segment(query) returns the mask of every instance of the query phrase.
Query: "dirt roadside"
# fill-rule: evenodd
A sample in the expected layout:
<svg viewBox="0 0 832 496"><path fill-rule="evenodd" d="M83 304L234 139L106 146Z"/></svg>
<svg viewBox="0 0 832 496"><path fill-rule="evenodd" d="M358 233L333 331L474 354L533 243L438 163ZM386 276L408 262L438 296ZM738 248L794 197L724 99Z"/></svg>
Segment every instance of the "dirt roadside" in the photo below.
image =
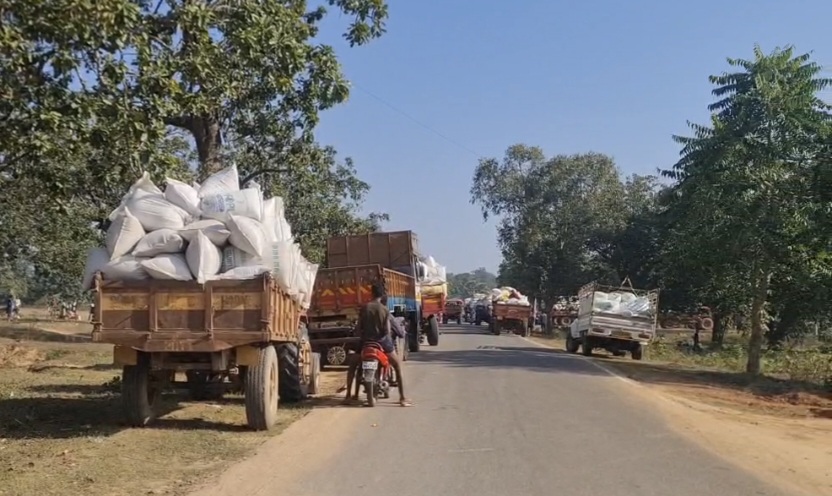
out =
<svg viewBox="0 0 832 496"><path fill-rule="evenodd" d="M827 393L767 378L751 379L743 375L708 370L679 367L669 363L635 362L628 358L598 357L590 358L597 364L624 380L637 396L638 402L653 404L663 413L673 428L710 451L791 493L818 496L832 495L832 420L832 397ZM532 338L534 342L544 346L562 349L562 344L555 340Z"/></svg>
<svg viewBox="0 0 832 496"><path fill-rule="evenodd" d="M162 416L146 429L131 429L123 425L119 392L120 370L112 367L112 350L110 346L93 344L83 338L84 330L52 329L7 324L0 326L0 342L0 495L40 494L44 496L82 494L90 496L180 495L189 493L198 485L214 479L228 467L252 454L297 420L304 417L320 404L326 406L326 398L280 408L277 428L267 433L250 432L246 427L243 400L239 395L227 395L222 400L210 402L191 402L180 392L163 396ZM335 393L344 380L343 371L324 372L322 379L322 396Z"/></svg>

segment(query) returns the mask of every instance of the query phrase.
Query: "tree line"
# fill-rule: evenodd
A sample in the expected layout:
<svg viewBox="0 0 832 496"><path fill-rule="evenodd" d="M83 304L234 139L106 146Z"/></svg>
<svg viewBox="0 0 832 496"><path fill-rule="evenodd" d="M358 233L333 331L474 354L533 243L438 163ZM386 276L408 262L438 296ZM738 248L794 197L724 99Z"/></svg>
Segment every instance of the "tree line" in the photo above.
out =
<svg viewBox="0 0 832 496"><path fill-rule="evenodd" d="M288 219L308 259L321 262L327 236L372 230L387 218L385 214L361 216L358 211L370 185L358 178L352 160L339 158L335 149L315 141L314 131L321 112L347 100L350 90L332 46L315 42L322 20L333 15L349 19L343 38L348 46L361 46L384 34L388 12L385 0L328 0L313 8L303 1L143 0L5 0L0 3L0 219L0 289L35 299L44 295L77 293L87 250L101 243L108 213L144 170L160 185L165 177L198 181L227 164L237 163L243 182L257 182L266 194L284 196Z"/></svg>
<svg viewBox="0 0 832 496"><path fill-rule="evenodd" d="M627 276L637 288L661 288L660 308L691 312L701 305L709 306L715 315L714 345L721 345L725 329L736 327L749 331L747 372L759 373L761 350L807 334L828 335L832 330L832 126L832 111L820 94L831 82L808 54L797 54L792 46L765 53L756 45L751 59L727 59L733 71L710 77L715 101L709 105L710 124L690 124L689 136L672 136L680 148L680 159L656 176L633 175L623 179L611 157L595 152L547 157L540 148L519 144L509 147L502 159L482 159L474 172L471 201L481 207L484 217L499 216L498 239L503 257L499 272L500 282L551 301L555 296L575 294L580 286L593 280L617 285Z"/></svg>

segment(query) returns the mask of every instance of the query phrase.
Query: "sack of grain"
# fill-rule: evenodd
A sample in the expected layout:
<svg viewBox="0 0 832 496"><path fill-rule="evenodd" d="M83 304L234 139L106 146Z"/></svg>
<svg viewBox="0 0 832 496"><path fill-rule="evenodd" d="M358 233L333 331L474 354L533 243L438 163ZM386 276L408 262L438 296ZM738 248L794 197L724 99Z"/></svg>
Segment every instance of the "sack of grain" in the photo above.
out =
<svg viewBox="0 0 832 496"><path fill-rule="evenodd" d="M132 251L133 256L140 257L151 257L165 253L174 253L181 252L185 246L185 242L181 235L177 230L171 229L160 229L146 234L138 243Z"/></svg>
<svg viewBox="0 0 832 496"><path fill-rule="evenodd" d="M163 254L141 262L142 266L153 279L188 281L193 279L193 277L184 254Z"/></svg>

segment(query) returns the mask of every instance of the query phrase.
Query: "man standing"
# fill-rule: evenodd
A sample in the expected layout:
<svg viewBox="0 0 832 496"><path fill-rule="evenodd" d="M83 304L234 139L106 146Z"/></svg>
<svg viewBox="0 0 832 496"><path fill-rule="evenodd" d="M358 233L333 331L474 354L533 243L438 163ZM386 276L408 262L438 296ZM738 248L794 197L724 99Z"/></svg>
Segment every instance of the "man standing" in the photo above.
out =
<svg viewBox="0 0 832 496"><path fill-rule="evenodd" d="M400 361L396 353L391 335L392 316L382 300L385 296L382 286L374 283L371 288L372 300L363 306L359 312L357 328L360 338L359 351L365 343L372 342L378 343L386 354L395 371L397 379L401 406L412 406L406 398L404 391ZM353 362L349 365L347 377L347 395L344 403L350 403L353 399L351 392L361 360L360 352L353 356ZM358 397L359 390L357 386L354 399Z"/></svg>

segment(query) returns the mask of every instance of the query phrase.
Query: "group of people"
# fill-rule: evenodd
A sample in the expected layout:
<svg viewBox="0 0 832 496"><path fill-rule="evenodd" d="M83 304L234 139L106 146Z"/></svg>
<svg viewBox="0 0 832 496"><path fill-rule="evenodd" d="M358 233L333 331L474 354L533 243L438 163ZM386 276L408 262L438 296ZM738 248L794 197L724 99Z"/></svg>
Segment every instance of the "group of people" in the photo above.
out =
<svg viewBox="0 0 832 496"><path fill-rule="evenodd" d="M357 331L360 338L359 350L367 343L377 343L386 354L395 373L395 382L398 388L400 405L404 407L413 406L405 395L401 361L396 352L396 340L407 347L407 333L403 315L390 313L387 305L388 301L383 287L377 283L371 286L372 300L364 305L360 310L357 325ZM355 378L361 363L361 353L351 355L351 360L348 366L345 404L350 404L358 400L360 388ZM355 386L354 396L352 393L354 382Z"/></svg>

